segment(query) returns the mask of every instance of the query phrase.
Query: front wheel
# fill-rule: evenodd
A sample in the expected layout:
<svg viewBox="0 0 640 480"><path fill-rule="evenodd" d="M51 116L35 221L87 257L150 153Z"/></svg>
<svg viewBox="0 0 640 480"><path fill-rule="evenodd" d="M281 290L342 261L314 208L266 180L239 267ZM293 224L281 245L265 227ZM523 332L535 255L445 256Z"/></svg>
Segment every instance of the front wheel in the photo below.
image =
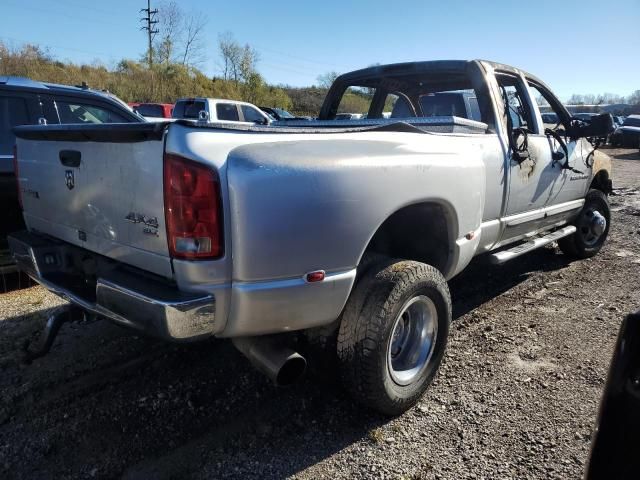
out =
<svg viewBox="0 0 640 480"><path fill-rule="evenodd" d="M385 414L398 415L409 409L416 403L433 380L441 362L446 347L451 319L451 301L446 281L438 270L428 265L413 261L388 261L372 266L356 286L344 310L338 336L338 355L343 383L355 399L364 405Z"/></svg>
<svg viewBox="0 0 640 480"><path fill-rule="evenodd" d="M558 241L560 249L566 254L581 259L592 257L598 253L604 244L608 235L610 224L610 211L607 196L601 191L593 189L587 193L583 207L574 224L577 229L575 233Z"/></svg>

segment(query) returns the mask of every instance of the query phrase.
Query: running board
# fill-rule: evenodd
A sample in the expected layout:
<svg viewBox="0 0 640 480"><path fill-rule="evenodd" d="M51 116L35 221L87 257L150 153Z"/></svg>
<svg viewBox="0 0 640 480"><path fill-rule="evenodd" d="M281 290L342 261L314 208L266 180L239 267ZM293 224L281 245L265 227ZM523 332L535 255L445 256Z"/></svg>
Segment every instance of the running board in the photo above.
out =
<svg viewBox="0 0 640 480"><path fill-rule="evenodd" d="M567 226L542 237L538 237L510 249L498 252L491 255L491 262L494 264L502 264L508 261L553 242L559 239L573 234L576 230L576 226Z"/></svg>

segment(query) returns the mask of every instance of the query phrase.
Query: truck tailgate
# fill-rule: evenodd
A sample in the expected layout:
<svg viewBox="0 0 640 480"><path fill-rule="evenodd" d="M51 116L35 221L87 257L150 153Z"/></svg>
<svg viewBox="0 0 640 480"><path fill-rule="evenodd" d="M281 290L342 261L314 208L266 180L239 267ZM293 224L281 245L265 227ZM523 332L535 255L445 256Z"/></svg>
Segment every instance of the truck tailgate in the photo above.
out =
<svg viewBox="0 0 640 480"><path fill-rule="evenodd" d="M97 253L166 277L172 277L172 272L166 235L163 194L163 124L141 124L114 125L74 125L26 127L16 128L17 142L18 172L25 221L29 229L41 232Z"/></svg>

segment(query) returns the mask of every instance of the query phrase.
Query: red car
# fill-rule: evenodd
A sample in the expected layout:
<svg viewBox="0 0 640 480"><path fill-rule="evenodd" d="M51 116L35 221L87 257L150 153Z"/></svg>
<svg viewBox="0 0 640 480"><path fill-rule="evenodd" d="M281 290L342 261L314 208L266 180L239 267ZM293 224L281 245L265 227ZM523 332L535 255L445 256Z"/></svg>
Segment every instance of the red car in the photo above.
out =
<svg viewBox="0 0 640 480"><path fill-rule="evenodd" d="M171 118L174 106L174 104L156 103L144 103L134 102L127 104L132 108L141 115L147 118Z"/></svg>

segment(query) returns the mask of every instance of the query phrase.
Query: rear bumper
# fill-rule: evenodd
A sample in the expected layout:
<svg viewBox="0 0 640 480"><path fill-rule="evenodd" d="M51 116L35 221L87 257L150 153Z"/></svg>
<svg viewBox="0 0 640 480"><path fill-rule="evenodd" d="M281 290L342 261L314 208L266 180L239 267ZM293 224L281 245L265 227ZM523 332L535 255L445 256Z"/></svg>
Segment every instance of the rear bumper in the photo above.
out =
<svg viewBox="0 0 640 480"><path fill-rule="evenodd" d="M50 291L89 312L166 340L181 341L197 340L212 335L215 328L215 300L212 295L183 293L176 286L134 270L120 268L116 265L109 265L108 260L102 260L102 268L98 268L95 279L88 282L86 276L74 272L74 253L78 253L79 248L38 235L24 231L9 235L9 246L19 268Z"/></svg>

